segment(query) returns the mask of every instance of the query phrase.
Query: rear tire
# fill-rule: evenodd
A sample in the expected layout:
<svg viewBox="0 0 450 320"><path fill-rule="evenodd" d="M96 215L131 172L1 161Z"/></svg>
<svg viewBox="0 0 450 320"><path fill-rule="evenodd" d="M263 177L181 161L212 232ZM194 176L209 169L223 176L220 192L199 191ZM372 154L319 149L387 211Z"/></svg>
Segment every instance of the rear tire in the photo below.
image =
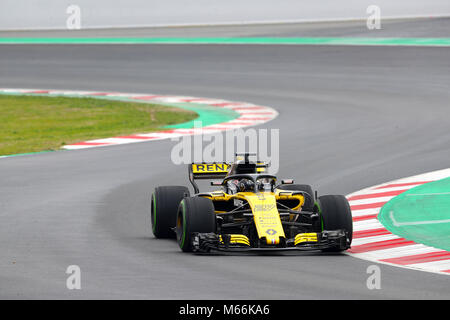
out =
<svg viewBox="0 0 450 320"><path fill-rule="evenodd" d="M153 234L157 238L175 238L175 234L172 230L176 223L178 208L179 204L183 198L190 195L188 188L183 186L161 186L154 189L151 200L151 221Z"/></svg>
<svg viewBox="0 0 450 320"><path fill-rule="evenodd" d="M176 222L176 229L177 241L180 247L183 252L192 252L192 241L193 233L216 233L216 217L213 203L210 199L199 197L190 197L182 200L179 206L177 219Z"/></svg>
<svg viewBox="0 0 450 320"><path fill-rule="evenodd" d="M313 190L311 186L306 184L283 184L277 187L277 189L280 189L290 191L301 191L306 193L310 195L310 197L306 196L305 199L305 203L303 207L305 211L311 211L313 210L314 202L314 194Z"/></svg>
<svg viewBox="0 0 450 320"><path fill-rule="evenodd" d="M341 195L326 195L318 197L318 202L320 210L321 221L322 221L323 230L334 230L341 229L346 230L351 243L352 239L353 227L352 216L350 206L347 199ZM338 248L329 248L322 251L333 252L339 252L345 250Z"/></svg>

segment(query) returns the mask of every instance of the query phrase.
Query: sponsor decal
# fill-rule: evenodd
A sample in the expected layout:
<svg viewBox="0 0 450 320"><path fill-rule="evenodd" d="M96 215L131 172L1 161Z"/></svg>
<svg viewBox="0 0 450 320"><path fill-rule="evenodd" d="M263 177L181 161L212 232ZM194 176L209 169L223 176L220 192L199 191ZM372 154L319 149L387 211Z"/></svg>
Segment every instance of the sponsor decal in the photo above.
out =
<svg viewBox="0 0 450 320"><path fill-rule="evenodd" d="M276 205L274 204L258 204L254 206L254 209L257 211L261 211L265 212L270 211L274 209L275 209Z"/></svg>
<svg viewBox="0 0 450 320"><path fill-rule="evenodd" d="M227 173L229 168L229 165L224 163L218 163L216 164L192 164L192 169L193 173L220 173Z"/></svg>

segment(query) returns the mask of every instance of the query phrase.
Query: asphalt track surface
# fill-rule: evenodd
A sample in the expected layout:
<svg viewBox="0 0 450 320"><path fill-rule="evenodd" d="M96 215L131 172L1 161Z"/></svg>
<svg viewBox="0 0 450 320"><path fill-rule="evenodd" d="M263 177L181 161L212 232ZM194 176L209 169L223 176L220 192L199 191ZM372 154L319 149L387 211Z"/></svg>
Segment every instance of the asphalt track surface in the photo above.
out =
<svg viewBox="0 0 450 320"><path fill-rule="evenodd" d="M118 91L200 96L250 102L275 107L281 115L263 128L280 128L280 176L311 184L322 194L336 193L343 194L398 178L450 167L450 117L448 111L450 96L450 53L448 48L399 47L160 45L122 46L26 46L0 46L0 87L18 87ZM154 239L151 235L149 209L151 192L156 185L188 184L186 169L170 164L171 140L0 159L0 298L133 299L450 299L450 277L381 265L381 290L369 290L366 285L368 262L343 255L306 254L263 256L198 256L181 253L174 241ZM66 267L79 264L82 272L82 290L66 289Z"/></svg>

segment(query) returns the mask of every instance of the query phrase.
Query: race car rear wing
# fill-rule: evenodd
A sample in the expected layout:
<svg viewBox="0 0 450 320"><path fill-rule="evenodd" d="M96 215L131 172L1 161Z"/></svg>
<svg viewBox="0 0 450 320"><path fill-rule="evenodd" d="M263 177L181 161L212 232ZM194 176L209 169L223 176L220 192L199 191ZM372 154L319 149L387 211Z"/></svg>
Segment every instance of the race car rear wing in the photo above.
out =
<svg viewBox="0 0 450 320"><path fill-rule="evenodd" d="M188 166L189 179L194 189L194 193L199 193L199 189L197 183L196 185L195 180L206 179L224 179L229 171L231 165L226 163L193 163Z"/></svg>
<svg viewBox="0 0 450 320"><path fill-rule="evenodd" d="M199 193L199 188L195 180L216 179L224 179L227 175L231 168L232 164L226 163L193 163L188 166L188 171L189 179L194 189L194 193ZM266 173L268 168L270 164L263 162L259 161L253 164L256 168L257 173Z"/></svg>

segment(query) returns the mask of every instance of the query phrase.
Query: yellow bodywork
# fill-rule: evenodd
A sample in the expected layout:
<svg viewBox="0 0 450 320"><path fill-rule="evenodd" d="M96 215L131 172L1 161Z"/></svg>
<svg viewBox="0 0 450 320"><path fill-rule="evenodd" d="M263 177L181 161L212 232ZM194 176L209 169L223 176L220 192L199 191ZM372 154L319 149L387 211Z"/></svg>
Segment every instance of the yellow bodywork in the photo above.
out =
<svg viewBox="0 0 450 320"><path fill-rule="evenodd" d="M231 234L230 237L230 243L235 244L242 244L248 246L250 246L250 242L246 235L238 234ZM223 241L222 236L219 236L219 240L223 243Z"/></svg>
<svg viewBox="0 0 450 320"><path fill-rule="evenodd" d="M316 242L318 241L317 237L317 233L300 233L295 236L295 240L294 245L296 246L299 244L307 242Z"/></svg>
<svg viewBox="0 0 450 320"><path fill-rule="evenodd" d="M252 211L255 224L260 239L264 237L268 245L275 245L279 244L281 238L286 238L282 225L279 213L277 207L277 200L282 200L297 199L300 203L292 210L300 210L305 201L303 195L299 194L293 194L293 191L276 190L275 192L241 192L231 195L221 191L202 194L203 197L211 198L211 200L223 201L227 201L235 199L247 201Z"/></svg>

